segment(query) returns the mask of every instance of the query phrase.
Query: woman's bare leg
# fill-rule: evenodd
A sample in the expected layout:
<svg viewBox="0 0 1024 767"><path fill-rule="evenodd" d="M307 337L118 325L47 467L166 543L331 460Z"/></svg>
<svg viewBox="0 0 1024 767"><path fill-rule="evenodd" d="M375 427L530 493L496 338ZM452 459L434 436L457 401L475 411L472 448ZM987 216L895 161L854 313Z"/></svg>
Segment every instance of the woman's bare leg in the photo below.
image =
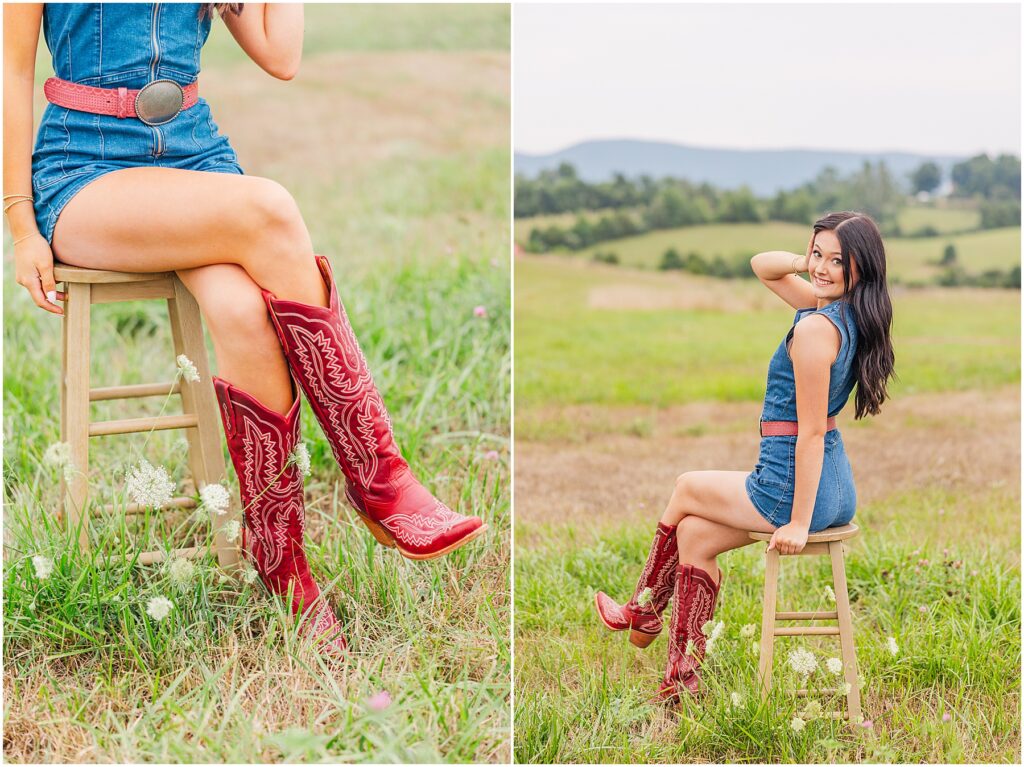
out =
<svg viewBox="0 0 1024 767"><path fill-rule="evenodd" d="M675 489L661 519L664 524L677 525L677 539L681 563L691 564L717 576L716 558L718 554L753 543L747 534L751 531L772 532L776 529L755 509L746 492L745 481L748 471L694 471L685 473L677 478Z"/></svg>
<svg viewBox="0 0 1024 767"><path fill-rule="evenodd" d="M259 287L242 267L234 264L215 264L207 266L178 271L178 275L199 304L211 336L217 361L218 375L251 395L268 407L285 414L294 402L290 373Z"/></svg>
<svg viewBox="0 0 1024 767"><path fill-rule="evenodd" d="M279 412L285 413L294 401L288 368L260 292L260 286L273 292L277 297L325 306L328 294L315 261L308 232L292 196L278 183L259 177L164 168L138 167L110 172L86 186L64 207L54 231L53 248L56 259L77 266L135 272L177 271L200 305L212 337L221 376Z"/></svg>
<svg viewBox="0 0 1024 767"><path fill-rule="evenodd" d="M87 185L66 205L57 222L52 241L55 257L66 263L90 268L147 272L187 269L218 263L236 264L244 269L255 283L275 293L276 297L324 306L328 295L314 257L309 233L293 197L278 183L262 177L155 167L133 167L110 172Z"/></svg>

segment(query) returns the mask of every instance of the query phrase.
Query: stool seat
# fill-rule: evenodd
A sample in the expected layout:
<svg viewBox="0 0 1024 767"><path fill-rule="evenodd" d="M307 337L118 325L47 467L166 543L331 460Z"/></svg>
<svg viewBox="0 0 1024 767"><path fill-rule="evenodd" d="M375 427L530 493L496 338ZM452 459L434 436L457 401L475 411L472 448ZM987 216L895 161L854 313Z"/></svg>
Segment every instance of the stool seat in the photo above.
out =
<svg viewBox="0 0 1024 767"><path fill-rule="evenodd" d="M175 272L154 272L144 273L101 270L75 266L54 261L54 278L56 282L69 282L89 284L120 283L139 282L162 279L174 276Z"/></svg>
<svg viewBox="0 0 1024 767"><path fill-rule="evenodd" d="M806 543L823 543L846 540L855 536L859 533L859 527L853 523L826 529L815 533L810 533ZM754 540L767 541L771 540L773 533L753 532L749 532L749 537Z"/></svg>

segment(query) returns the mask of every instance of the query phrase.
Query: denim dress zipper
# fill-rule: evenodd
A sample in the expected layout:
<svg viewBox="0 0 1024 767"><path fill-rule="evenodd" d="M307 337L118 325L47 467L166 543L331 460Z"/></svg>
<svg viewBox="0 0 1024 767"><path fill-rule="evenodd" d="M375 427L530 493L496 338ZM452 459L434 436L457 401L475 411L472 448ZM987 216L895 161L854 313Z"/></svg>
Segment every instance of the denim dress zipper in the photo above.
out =
<svg viewBox="0 0 1024 767"><path fill-rule="evenodd" d="M150 68L150 83L156 78L156 71L159 59L159 50L157 30L157 23L160 3L155 3L153 7L151 30L151 37L153 48L153 56ZM163 152L163 137L159 126L151 126L155 133L157 145L154 157L160 157Z"/></svg>

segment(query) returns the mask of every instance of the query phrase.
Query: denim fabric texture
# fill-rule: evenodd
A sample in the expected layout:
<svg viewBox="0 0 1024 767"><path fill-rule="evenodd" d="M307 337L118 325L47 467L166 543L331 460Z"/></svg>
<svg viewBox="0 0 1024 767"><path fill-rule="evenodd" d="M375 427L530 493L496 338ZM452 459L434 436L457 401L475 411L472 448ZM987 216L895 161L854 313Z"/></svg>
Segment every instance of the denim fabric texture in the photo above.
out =
<svg viewBox="0 0 1024 767"><path fill-rule="evenodd" d="M88 183L111 171L138 166L164 167L243 174L227 136L220 135L206 100L200 97L197 104L161 126L150 126L133 117L122 118L73 110L48 103L41 118L32 157L32 180L37 223L42 234L51 242L57 219L64 206ZM45 3L41 26L57 78L94 87L139 89L155 79L171 79L183 87L196 80L200 70L200 54L211 28L211 17L199 20L199 3Z"/></svg>
<svg viewBox="0 0 1024 767"><path fill-rule="evenodd" d="M791 329L770 360L761 420L797 421L794 371L787 347L797 322L812 313L822 314L836 326L841 336L841 348L830 370L828 417L835 416L843 409L856 382L856 373L853 366L857 345L858 333L853 308L844 300L836 300L819 310L812 307L797 310ZM747 493L755 507L772 525L778 527L788 523L791 518L795 480L795 460L796 436L767 436L761 438L759 459L755 468L746 478ZM847 457L839 428L826 432L824 440L824 458L810 528L814 532L850 522L856 510L856 493L851 466Z"/></svg>

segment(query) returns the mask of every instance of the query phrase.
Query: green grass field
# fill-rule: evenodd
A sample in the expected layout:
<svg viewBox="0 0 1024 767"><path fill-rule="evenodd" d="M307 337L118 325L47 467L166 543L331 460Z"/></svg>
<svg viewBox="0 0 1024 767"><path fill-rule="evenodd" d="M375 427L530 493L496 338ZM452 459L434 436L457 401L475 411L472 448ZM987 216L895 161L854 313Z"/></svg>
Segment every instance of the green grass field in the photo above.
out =
<svg viewBox="0 0 1024 767"><path fill-rule="evenodd" d="M655 231L633 237L603 242L574 253L575 257L590 260L597 251L615 253L623 265L646 269L656 269L665 251L672 247L684 256L693 250L708 259L720 256L728 262L764 251L779 249L804 254L810 234L810 227L781 222L768 222L756 224L716 224ZM923 238L886 238L888 275L904 282L914 281L929 282L941 272L941 268L931 263L940 259L947 245L956 247L958 263L970 274L980 273L988 269L1008 269L1020 262L1020 228L1016 227ZM907 213L914 220L958 231L970 211L951 210L947 211L928 211L929 215ZM532 227L527 220L516 220L516 236L522 243Z"/></svg>
<svg viewBox="0 0 1024 767"><path fill-rule="evenodd" d="M562 256L521 257L516 263L516 394L518 426L526 426L533 408L586 403L605 405L649 404L659 406L695 400L754 401L762 398L767 359L782 338L795 313L758 281L730 281L676 274L649 274L616 267L601 267ZM891 387L894 394L1001 385L1019 379L1020 297L1017 291L931 289L900 292L894 300L894 336L900 381Z"/></svg>
<svg viewBox="0 0 1024 767"><path fill-rule="evenodd" d="M440 560L413 563L378 545L343 500L343 477L307 404L303 405L303 434L312 455L312 474L306 481L308 551L314 573L345 626L352 653L345 663L330 666L295 637L293 622L260 587L222 577L212 561L202 562L188 584L176 586L164 565L103 567L79 553L53 519L58 503L57 474L41 457L59 437L59 319L38 310L14 281L8 237L5 241L4 550L5 757L11 762L468 762L508 761L510 753L510 364L508 8L496 6L371 7L311 6L307 10L308 47L299 78L276 83L230 47L236 44L216 22L204 60L205 93L248 174L274 177L294 193L319 251L331 257L340 293L394 421L395 436L418 476L455 509L484 517L491 529L484 538ZM161 380L175 371L164 307L158 301L94 307L93 385ZM207 538L208 525L183 515L114 516L93 520L95 552L130 561L132 550ZM93 440L90 491L104 503L123 495L123 470L143 446L143 435ZM187 478L179 432L157 432L146 444L145 457L166 467L179 484ZM276 93L267 110L285 110L292 120L279 127L243 95L267 89ZM144 607L157 594L175 602L171 617L157 624ZM54 573L40 581L30 560L37 554L54 560ZM93 419L110 418L114 408L97 404ZM355 72L334 69L340 54ZM146 401L140 412L155 412L161 403ZM291 131L290 141L279 140L278 127Z"/></svg>
<svg viewBox="0 0 1024 767"><path fill-rule="evenodd" d="M679 473L695 468L750 469L737 455L756 455L756 421L768 358L784 336L794 312L756 281L728 281L597 265L573 257L527 256L516 259L516 526L515 757L522 763L800 763L1014 763L1020 760L1020 522L1019 467L1020 297L1018 291L937 289L893 291L898 380L881 415L854 423L852 398L840 418L858 485L857 523L863 531L847 555L864 713L872 726L850 728L810 715L791 691L803 685L786 666L787 652L798 645L814 651L820 665L809 687L834 687L822 665L839 650L831 637L776 640L776 692L762 704L752 643L759 637L763 581L762 547L752 546L719 557L727 576L716 618L725 622L724 638L703 675L711 697L674 711L650 701L665 668L666 637L640 651L598 623L591 600L599 588L624 601L631 593L646 556L655 522ZM826 563L803 557L783 562L780 610L828 610ZM800 733L791 729L791 719L802 714L807 723ZM843 701L825 695L824 707L839 710ZM739 634L748 623L756 626L753 639ZM886 648L889 636L897 643L896 656Z"/></svg>

